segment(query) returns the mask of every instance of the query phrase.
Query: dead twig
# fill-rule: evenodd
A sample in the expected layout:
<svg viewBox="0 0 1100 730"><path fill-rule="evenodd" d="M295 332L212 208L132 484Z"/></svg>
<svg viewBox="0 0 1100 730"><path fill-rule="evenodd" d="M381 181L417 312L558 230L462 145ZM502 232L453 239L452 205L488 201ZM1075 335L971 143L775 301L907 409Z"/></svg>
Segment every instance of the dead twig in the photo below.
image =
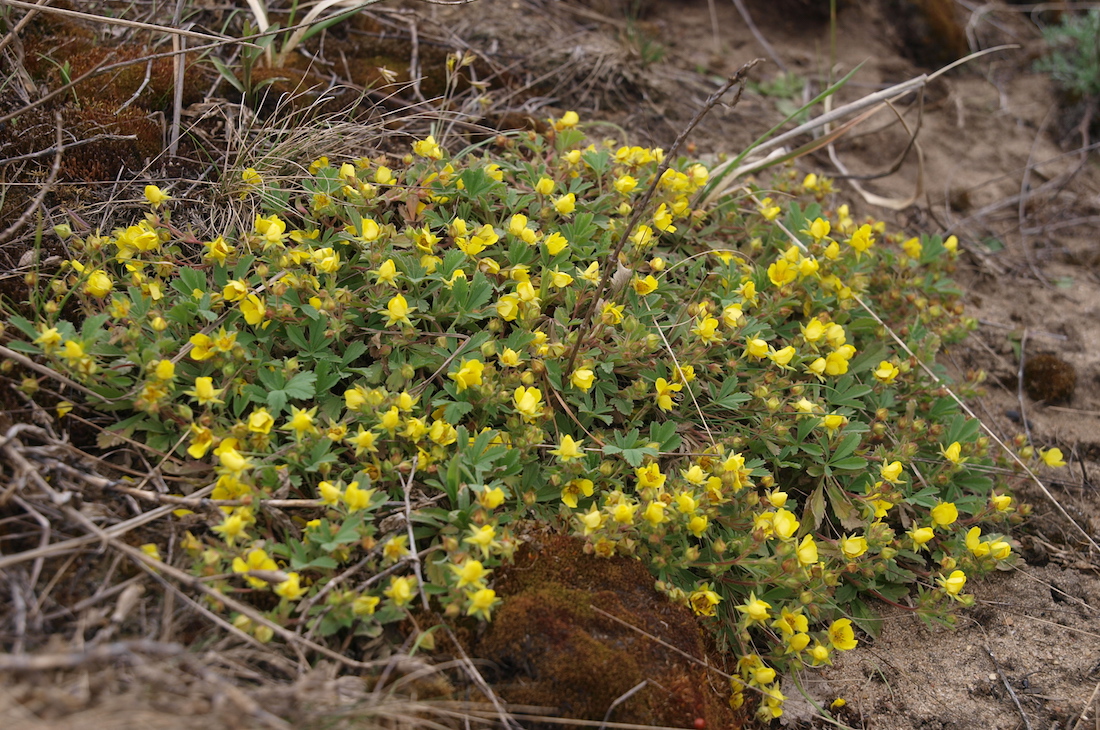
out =
<svg viewBox="0 0 1100 730"><path fill-rule="evenodd" d="M1031 730L1030 722L1024 711L1016 694L1002 670L999 664L995 659L990 650L987 646L982 645L983 650L985 651L1012 700L1024 723L1025 730Z"/></svg>
<svg viewBox="0 0 1100 730"><path fill-rule="evenodd" d="M78 668L89 665L126 660L133 662L140 661L138 655L148 655L156 657L168 657L180 655L185 651L184 647L175 643L166 643L147 640L133 640L116 642L93 647L84 651L33 655L0 654L0 672L13 672L24 673Z"/></svg>

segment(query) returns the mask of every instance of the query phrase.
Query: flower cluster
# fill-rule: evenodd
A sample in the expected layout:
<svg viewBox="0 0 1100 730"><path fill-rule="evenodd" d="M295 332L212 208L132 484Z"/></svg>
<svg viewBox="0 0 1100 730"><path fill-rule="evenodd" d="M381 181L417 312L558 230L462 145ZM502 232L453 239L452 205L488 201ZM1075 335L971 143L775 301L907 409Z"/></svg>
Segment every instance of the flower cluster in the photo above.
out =
<svg viewBox="0 0 1100 730"><path fill-rule="evenodd" d="M985 438L919 365L970 328L948 278L958 246L954 238L906 238L874 220L856 220L846 206L824 209L830 188L825 178L779 177L769 198L756 194L701 209L709 178L706 167L650 149L588 140L571 112L538 133L501 137L491 154L454 159L433 136L414 142L404 158L316 159L292 204L257 215L248 228L200 241L172 225L170 195L150 185L149 212L138 225L68 240L77 257L47 287L39 321L13 320L26 336L21 349L45 358L129 414L116 430L174 458L202 460L213 470L215 509L195 516L182 545L196 575L209 576L219 590L275 594L274 621L301 620L319 637L342 632L370 636L425 601L451 618L490 619L497 604L493 574L516 550L519 519L569 525L596 555L637 555L653 569L659 589L711 623L722 645L740 655L730 701L739 706L751 687L761 718L782 714L781 673L826 664L876 626L867 599L894 599L915 589L919 613L933 619L967 597L966 578L1013 560L1011 541L991 529L1017 512L994 472ZM276 493L303 501L290 526L274 521L262 505ZM909 351L889 346L882 323L859 308L864 300L903 335ZM330 581L353 562L370 578L360 585ZM60 318L61 304L73 296L83 309L82 326ZM244 196L257 194L265 180L252 168L243 172ZM271 634L240 616L238 626L267 641ZM647 210L635 209L650 188L656 191ZM1042 457L1053 466L1062 456L1053 448Z"/></svg>

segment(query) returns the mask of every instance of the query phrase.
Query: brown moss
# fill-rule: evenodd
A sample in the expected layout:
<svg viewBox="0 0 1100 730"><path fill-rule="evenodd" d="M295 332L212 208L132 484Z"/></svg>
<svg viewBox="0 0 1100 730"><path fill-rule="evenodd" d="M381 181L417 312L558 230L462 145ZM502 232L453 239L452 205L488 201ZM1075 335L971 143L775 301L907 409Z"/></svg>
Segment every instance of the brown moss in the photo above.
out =
<svg viewBox="0 0 1100 730"><path fill-rule="evenodd" d="M564 717L601 721L616 700L646 679L646 686L613 709L611 721L687 727L701 717L708 727L735 728L741 725L728 704L728 687L721 677L640 633L647 633L700 660L707 655L700 627L687 607L671 604L653 589L654 579L639 561L623 557L605 559L585 554L583 541L565 535L533 538L519 550L514 565L499 571L495 587L505 597L483 637L473 642L472 653L495 664L496 689L508 702L548 707Z"/></svg>
<svg viewBox="0 0 1100 730"><path fill-rule="evenodd" d="M1060 403L1067 402L1072 398L1076 383L1076 371L1074 366L1053 354L1040 354L1027 358L1024 369L1024 388L1030 399L1052 403Z"/></svg>

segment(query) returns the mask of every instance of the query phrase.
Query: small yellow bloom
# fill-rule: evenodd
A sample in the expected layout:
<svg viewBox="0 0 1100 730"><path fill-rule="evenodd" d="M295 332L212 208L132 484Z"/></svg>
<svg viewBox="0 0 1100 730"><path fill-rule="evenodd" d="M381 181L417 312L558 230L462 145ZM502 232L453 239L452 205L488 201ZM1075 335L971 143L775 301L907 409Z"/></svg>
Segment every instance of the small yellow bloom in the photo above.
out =
<svg viewBox="0 0 1100 730"><path fill-rule="evenodd" d="M900 461L895 461L881 466L880 473L882 479L893 484L899 483L903 474L903 467Z"/></svg>
<svg viewBox="0 0 1100 730"><path fill-rule="evenodd" d="M652 501L646 507L642 516L651 526L655 527L669 519L664 513L667 506L663 502L657 501Z"/></svg>
<svg viewBox="0 0 1100 730"><path fill-rule="evenodd" d="M416 590L416 580L414 577L396 576L391 577L389 586L382 592L393 601L395 606L402 607L410 603L415 596Z"/></svg>
<svg viewBox="0 0 1100 730"><path fill-rule="evenodd" d="M650 274L643 278L635 277L632 282L633 289L639 296L645 296L657 290L659 285L657 279Z"/></svg>
<svg viewBox="0 0 1100 730"><path fill-rule="evenodd" d="M595 376L594 371L588 368L578 368L572 374L570 379L573 386L581 390L588 391L593 387Z"/></svg>
<svg viewBox="0 0 1100 730"><path fill-rule="evenodd" d="M680 383L670 383L664 378L657 378L654 385L656 393L656 401L659 408L664 411L671 411L674 403L674 394L680 392L684 385Z"/></svg>
<svg viewBox="0 0 1100 730"><path fill-rule="evenodd" d="M448 567L455 574L458 579L457 587L461 589L467 586L473 586L477 587L482 586L485 578L491 571L485 568L479 560L467 559L459 565L452 564Z"/></svg>
<svg viewBox="0 0 1100 730"><path fill-rule="evenodd" d="M483 556L487 557L493 547L500 547L499 542L495 541L496 532L493 525L488 524L481 527L470 527L470 537L464 538L463 542L477 546L481 549Z"/></svg>
<svg viewBox="0 0 1100 730"><path fill-rule="evenodd" d="M184 391L184 394L189 395L196 399L200 405L204 406L210 404L222 404L225 402L217 397L222 391L213 389L212 377L198 377L195 381L195 385L194 390Z"/></svg>
<svg viewBox="0 0 1100 730"><path fill-rule="evenodd" d="M455 381L457 392L462 392L470 387L477 387L482 385L482 376L485 364L478 360L466 360L462 362L458 371L448 374L450 378Z"/></svg>
<svg viewBox="0 0 1100 730"><path fill-rule="evenodd" d="M412 146L412 150L415 155L428 159L441 160L443 156L443 152L432 135L429 135L426 139L415 141Z"/></svg>
<svg viewBox="0 0 1100 730"><path fill-rule="evenodd" d="M84 287L84 292L96 298L102 299L108 295L113 289L113 283L111 278L105 271L97 269L89 275Z"/></svg>
<svg viewBox="0 0 1100 730"><path fill-rule="evenodd" d="M368 508L375 491L374 489L361 489L356 480L347 485L343 495L343 499L348 508L352 512Z"/></svg>
<svg viewBox="0 0 1100 730"><path fill-rule="evenodd" d="M562 502L572 509L576 509L580 496L589 497L594 493L594 484L591 479L580 478L571 480L563 487L561 497Z"/></svg>
<svg viewBox="0 0 1100 730"><path fill-rule="evenodd" d="M705 616L714 616L716 613L716 608L723 598L710 589L708 584L703 584L700 589L693 592L688 596L689 604L696 615Z"/></svg>
<svg viewBox="0 0 1100 730"><path fill-rule="evenodd" d="M408 316L410 312L415 311L416 307L410 307L405 297L401 294L397 294L395 297L391 298L387 304L385 314L387 318L387 325L393 325L400 322L410 325L412 324Z"/></svg>
<svg viewBox="0 0 1100 730"><path fill-rule="evenodd" d="M563 435L559 444L558 448L550 451L551 454L559 457L562 462L567 462L574 459L582 458L585 454L581 448L584 439L578 441L573 439L570 435Z"/></svg>
<svg viewBox="0 0 1100 730"><path fill-rule="evenodd" d="M552 257L569 247L569 241L560 232L553 232L542 242L547 251Z"/></svg>
<svg viewBox="0 0 1100 730"><path fill-rule="evenodd" d="M841 618L833 622L828 629L828 635L830 643L835 649L845 651L854 649L857 646L858 642L855 638L851 620L846 618Z"/></svg>
<svg viewBox="0 0 1100 730"><path fill-rule="evenodd" d="M542 392L537 388L520 386L514 391L513 398L515 407L526 422L533 422L543 413L542 400Z"/></svg>
<svg viewBox="0 0 1100 730"><path fill-rule="evenodd" d="M961 456L961 445L959 442L955 441L945 448L941 448L941 454L950 462L957 465L962 463L967 460Z"/></svg>
<svg viewBox="0 0 1100 730"><path fill-rule="evenodd" d="M996 494L996 493L991 496L991 503L997 511L1004 512L1011 509L1013 500L1011 496L1002 494Z"/></svg>
<svg viewBox="0 0 1100 730"><path fill-rule="evenodd" d="M560 197L554 201L554 207L559 214L563 216L569 216L574 212L576 205L576 197L574 193L569 193Z"/></svg>
<svg viewBox="0 0 1100 730"><path fill-rule="evenodd" d="M771 604L756 597L754 592L750 592L749 600L743 604L736 606L737 611L741 612L746 618L748 627L756 623L763 623L771 618L770 609L772 608Z"/></svg>
<svg viewBox="0 0 1100 730"><path fill-rule="evenodd" d="M745 351L746 356L756 359L762 359L766 357L769 351L768 344L765 340L758 338L754 338L747 341Z"/></svg>
<svg viewBox="0 0 1100 730"><path fill-rule="evenodd" d="M954 523L958 518L958 510L954 503L948 502L941 502L931 510L931 515L934 525L939 526L948 526Z"/></svg>
<svg viewBox="0 0 1100 730"><path fill-rule="evenodd" d="M865 553L868 549L868 542L864 536L849 536L845 535L840 541L840 548L845 558L851 560L857 558Z"/></svg>
<svg viewBox="0 0 1100 730"><path fill-rule="evenodd" d="M800 565L804 567L816 564L818 560L818 549L815 541L812 535L806 534L798 547L796 554Z"/></svg>
<svg viewBox="0 0 1100 730"><path fill-rule="evenodd" d="M164 381L170 381L174 379L175 375L175 364L170 360L164 359L157 361L153 369L154 376L159 380Z"/></svg>
<svg viewBox="0 0 1100 730"><path fill-rule="evenodd" d="M146 199L153 208L156 208L172 198L162 191L158 186L152 185L147 185L144 189L144 195Z"/></svg>
<svg viewBox="0 0 1100 730"><path fill-rule="evenodd" d="M546 177L541 177L535 185L535 191L541 195L547 196L553 192L555 185L554 181Z"/></svg>
<svg viewBox="0 0 1100 730"><path fill-rule="evenodd" d="M912 540L915 548L919 550L934 537L934 530L930 527L923 527L910 530L907 533Z"/></svg>
<svg viewBox="0 0 1100 730"><path fill-rule="evenodd" d="M885 384L892 384L896 378L900 373L900 369L888 361L881 361L878 367L873 374L876 379Z"/></svg>
<svg viewBox="0 0 1100 730"><path fill-rule="evenodd" d="M291 416L283 429L290 430L295 433L296 438L301 438L304 434L309 433L315 435L319 432L314 424L314 420L318 407L314 407L309 409L303 409L295 406L291 406Z"/></svg>
<svg viewBox="0 0 1100 730"><path fill-rule="evenodd" d="M491 619L491 610L498 601L494 589L482 588L466 595L471 604L467 610L467 616L480 616L487 620Z"/></svg>
<svg viewBox="0 0 1100 730"><path fill-rule="evenodd" d="M252 411L248 420L248 425L249 431L253 433L269 434L274 424L274 419L268 411L264 408L260 408Z"/></svg>
<svg viewBox="0 0 1100 730"><path fill-rule="evenodd" d="M1048 450L1040 450L1040 458L1048 467L1055 468L1059 468L1067 465L1064 460L1062 451L1058 448L1052 448Z"/></svg>
<svg viewBox="0 0 1100 730"><path fill-rule="evenodd" d="M965 585L967 581L967 575L961 570L954 570L947 578L941 577L937 578L937 582L942 586L947 594L953 597L958 595Z"/></svg>

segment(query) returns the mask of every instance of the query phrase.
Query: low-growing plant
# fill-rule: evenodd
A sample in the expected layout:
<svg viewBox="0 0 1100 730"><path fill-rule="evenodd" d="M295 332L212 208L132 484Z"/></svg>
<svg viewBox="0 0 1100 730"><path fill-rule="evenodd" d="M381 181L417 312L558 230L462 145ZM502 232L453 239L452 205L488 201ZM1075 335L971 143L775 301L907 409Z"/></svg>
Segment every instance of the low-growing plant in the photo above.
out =
<svg viewBox="0 0 1100 730"><path fill-rule="evenodd" d="M1035 63L1038 70L1050 73L1054 81L1076 100L1089 99L1094 101L1100 98L1100 9L1094 8L1080 15L1065 13L1060 24L1044 28L1043 35L1048 45L1048 54Z"/></svg>
<svg viewBox="0 0 1100 730"><path fill-rule="evenodd" d="M538 132L499 136L491 146L452 157L431 135L400 159L315 160L297 186L262 198L269 207L250 227L201 241L172 222L172 199L157 186L145 188L150 212L131 226L79 238L62 229L74 257L59 275L33 278L37 319L12 317L11 348L41 358L87 388L86 406L119 415L111 434L138 443L168 463L191 459L212 465L211 511L188 515L181 560L218 590L255 603L271 620L314 636L372 637L419 605L450 620L489 620L498 602L492 573L511 558L529 521L576 533L596 555L634 555L652 568L658 589L704 618L723 647L739 656L730 702L740 707L749 691L762 719L782 714L781 674L823 664L857 644L856 628L875 633L874 600L908 604L926 620L950 621L952 607L969 603L967 580L1015 560L1004 526L1018 511L986 440L924 365L971 328L949 276L957 254L955 237L908 237L834 205L828 179L782 172L768 191L751 184L707 209L692 207L709 178L702 164L665 159L662 150L588 139L572 111ZM250 168L241 174L244 195L258 195L267 181ZM650 185L657 191L640 224L624 229ZM270 641L271 629L236 615L237 627ZM629 237L617 261L606 260L624 234ZM265 506L276 495L291 517Z"/></svg>

